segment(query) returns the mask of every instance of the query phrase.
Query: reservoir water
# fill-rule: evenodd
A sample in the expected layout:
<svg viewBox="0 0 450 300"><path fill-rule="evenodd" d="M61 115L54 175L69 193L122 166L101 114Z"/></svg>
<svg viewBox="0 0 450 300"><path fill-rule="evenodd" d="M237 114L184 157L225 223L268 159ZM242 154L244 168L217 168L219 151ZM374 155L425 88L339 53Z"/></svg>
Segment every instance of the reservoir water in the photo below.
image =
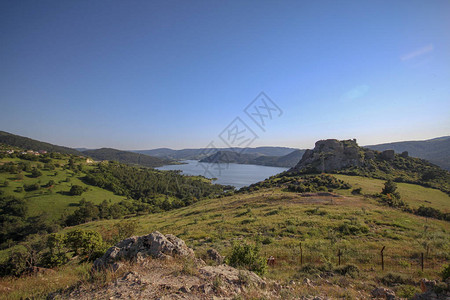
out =
<svg viewBox="0 0 450 300"><path fill-rule="evenodd" d="M181 170L184 175L201 175L210 178L218 178L214 183L225 185L230 185L234 186L238 189L260 181L287 170L287 168L264 166L257 165L237 164L231 163L227 164L209 163L202 163L195 160L185 160L183 165L168 165L156 168L159 170Z"/></svg>

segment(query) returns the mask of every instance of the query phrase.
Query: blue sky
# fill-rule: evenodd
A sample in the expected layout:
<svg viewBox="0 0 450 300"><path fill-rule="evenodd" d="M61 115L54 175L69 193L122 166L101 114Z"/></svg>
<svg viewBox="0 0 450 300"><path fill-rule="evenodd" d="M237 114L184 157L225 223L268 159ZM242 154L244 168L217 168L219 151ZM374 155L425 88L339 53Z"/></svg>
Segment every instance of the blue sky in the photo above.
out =
<svg viewBox="0 0 450 300"><path fill-rule="evenodd" d="M450 1L318 1L1 1L0 9L0 129L57 144L75 147L134 149L203 147L213 140L217 147L224 146L218 136L237 116L259 136L251 146L271 145L303 148L312 147L316 140L327 138L356 138L361 145L393 141L426 139L450 134ZM283 112L267 122L264 132L245 114L244 109L261 91L265 92Z"/></svg>

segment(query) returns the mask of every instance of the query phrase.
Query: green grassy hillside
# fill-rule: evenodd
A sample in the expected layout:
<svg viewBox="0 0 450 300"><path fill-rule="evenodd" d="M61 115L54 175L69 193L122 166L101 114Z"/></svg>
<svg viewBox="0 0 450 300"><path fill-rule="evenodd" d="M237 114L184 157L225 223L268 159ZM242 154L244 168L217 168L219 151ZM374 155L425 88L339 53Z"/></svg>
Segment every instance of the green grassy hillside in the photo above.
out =
<svg viewBox="0 0 450 300"><path fill-rule="evenodd" d="M82 155L82 153L74 149L66 147L54 145L52 144L28 138L2 131L0 131L0 143L6 144L10 146L17 147L28 150L33 150L35 151L44 150L48 152L56 152L68 154L78 155Z"/></svg>
<svg viewBox="0 0 450 300"><path fill-rule="evenodd" d="M450 258L450 222L421 217L382 205L374 199L363 195L352 195L348 189L338 189L336 193L297 193L284 191L279 188L263 188L257 191L220 198L204 200L179 209L127 219L138 223L135 234L142 235L157 230L165 234L172 233L183 239L202 257L211 246L224 255L229 255L233 243L260 243L263 257L272 256L276 257L276 265L269 267L266 277L285 283L306 277L315 278L316 268L337 265L337 252L342 251L341 264L354 264L359 271L357 277L337 276L326 279L335 286L329 290L330 296L337 297L357 298L357 290L369 291L396 274L401 282L393 283L396 290L405 289L416 290L415 283L422 277L437 278L443 266ZM43 295L53 290L83 281L90 265L74 265L70 269L63 267L53 275L48 275L42 285L37 278L31 286L25 286L22 279L4 278L0 282L3 286L22 286L28 292L15 293L21 297L35 293ZM63 229L60 233L66 233L78 228L100 232L106 240L120 220L101 220ZM362 187L363 191L376 192L382 182L368 178L339 175L339 179L351 181L353 185ZM417 186L406 184L399 188L405 201L413 203L417 201ZM434 189L420 187L426 200L441 208L449 199L442 198L435 203ZM315 288L302 291L309 294L329 288L324 278L323 283ZM381 270L379 252L385 245L385 271ZM422 273L420 266L420 254L425 253L425 267ZM53 282L56 277L62 280L50 285L44 282ZM300 243L302 248L303 266L300 260ZM0 251L0 256L5 257L7 251Z"/></svg>
<svg viewBox="0 0 450 300"><path fill-rule="evenodd" d="M22 172L23 177L19 180L17 174L5 173L0 173L0 190L5 195L9 195L25 199L29 207L28 212L28 216L35 216L45 212L52 220L60 218L63 213L71 213L76 209L81 198L98 204L105 200L109 200L114 203L125 199L125 197L114 195L114 193L94 186L87 186L81 179L87 174L82 171L75 172L64 167L68 164L68 156L63 159L55 159L52 163L61 165L52 170L46 169L41 162L34 162L18 159L4 159L0 160L0 164L4 165L10 162L18 163L21 162L30 164L31 168L35 168L38 164L42 165L41 176L34 178L31 176L31 172ZM69 194L70 189L72 185L80 185L87 189L81 196L73 196ZM40 187L39 190L29 191L22 190L24 185L32 185L37 183ZM87 160L79 158L74 163L81 164L85 172L92 168L84 163ZM46 185L51 181L55 182L50 186ZM4 181L8 182L6 187Z"/></svg>

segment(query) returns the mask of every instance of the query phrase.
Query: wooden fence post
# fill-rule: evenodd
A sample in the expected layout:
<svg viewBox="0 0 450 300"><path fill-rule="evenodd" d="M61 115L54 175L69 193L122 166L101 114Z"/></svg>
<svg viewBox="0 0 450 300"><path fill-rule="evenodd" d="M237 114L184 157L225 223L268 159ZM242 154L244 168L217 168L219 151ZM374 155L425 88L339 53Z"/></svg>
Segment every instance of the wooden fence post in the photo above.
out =
<svg viewBox="0 0 450 300"><path fill-rule="evenodd" d="M302 247L302 243L300 243L300 260L301 266L303 263L303 254Z"/></svg>
<svg viewBox="0 0 450 300"><path fill-rule="evenodd" d="M421 270L424 271L424 254L422 251L421 256Z"/></svg>
<svg viewBox="0 0 450 300"><path fill-rule="evenodd" d="M381 259L382 269L384 272L384 255L383 251L385 250L385 246L383 246L381 250Z"/></svg>

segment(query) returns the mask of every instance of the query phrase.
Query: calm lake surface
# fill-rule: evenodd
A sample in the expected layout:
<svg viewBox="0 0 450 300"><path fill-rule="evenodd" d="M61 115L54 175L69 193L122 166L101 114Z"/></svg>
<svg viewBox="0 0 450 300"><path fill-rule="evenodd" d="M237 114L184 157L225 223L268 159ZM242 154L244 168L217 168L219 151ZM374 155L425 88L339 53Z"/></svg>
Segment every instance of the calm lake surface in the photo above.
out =
<svg viewBox="0 0 450 300"><path fill-rule="evenodd" d="M214 183L225 185L230 185L234 186L238 189L260 181L287 170L287 168L274 167L254 165L238 164L231 163L227 164L222 164L202 163L195 160L187 160L181 165L168 165L156 168L159 170L181 170L184 175L201 175L210 178L218 178Z"/></svg>

